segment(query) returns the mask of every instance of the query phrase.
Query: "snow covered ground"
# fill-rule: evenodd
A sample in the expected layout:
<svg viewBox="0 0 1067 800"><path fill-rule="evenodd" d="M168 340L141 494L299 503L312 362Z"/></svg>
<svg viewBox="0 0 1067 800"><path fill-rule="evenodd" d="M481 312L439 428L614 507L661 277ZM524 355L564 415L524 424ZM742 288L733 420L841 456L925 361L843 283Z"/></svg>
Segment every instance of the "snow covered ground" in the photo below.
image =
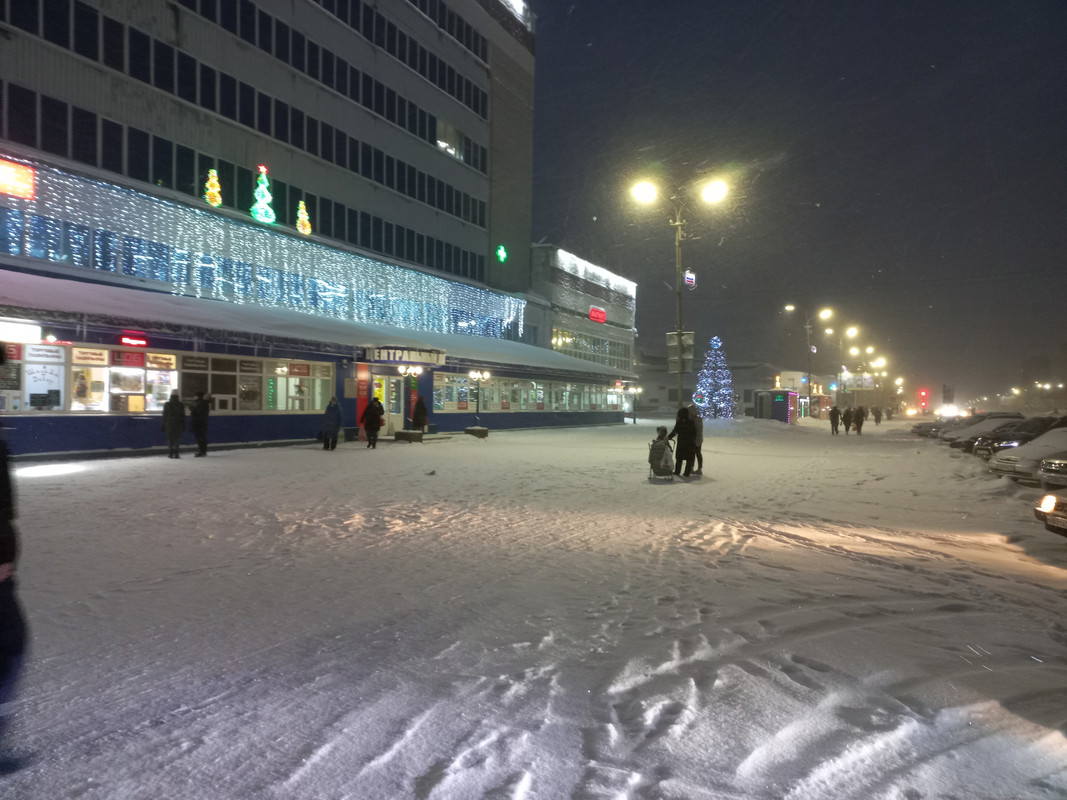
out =
<svg viewBox="0 0 1067 800"><path fill-rule="evenodd" d="M15 720L15 742L37 756L31 767L0 781L0 797L27 800L94 798L267 800L796 798L800 799L1067 798L1067 539L1046 532L1030 511L1039 493L987 475L982 461L910 435L906 421L867 427L863 436L830 436L825 422L794 426L751 420L707 424L704 478L685 482L648 482L646 456L657 419L583 430L492 432L486 441L460 435L424 444L342 445L331 454L315 446L217 452L204 459L130 458L62 464L77 471L56 475L37 463L17 467L23 546L21 593L33 629L33 647Z"/></svg>

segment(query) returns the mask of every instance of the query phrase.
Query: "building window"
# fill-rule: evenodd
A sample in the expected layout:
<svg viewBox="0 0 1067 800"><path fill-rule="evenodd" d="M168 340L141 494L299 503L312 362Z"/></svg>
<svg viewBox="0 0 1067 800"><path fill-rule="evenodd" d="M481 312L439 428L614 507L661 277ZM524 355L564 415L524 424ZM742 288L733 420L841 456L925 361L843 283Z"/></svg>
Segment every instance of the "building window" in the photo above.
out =
<svg viewBox="0 0 1067 800"><path fill-rule="evenodd" d="M96 62L99 57L99 12L94 8L85 4L80 0L76 0L74 7L74 49L76 53Z"/></svg>
<svg viewBox="0 0 1067 800"><path fill-rule="evenodd" d="M131 27L127 29L128 37L129 59L129 73L131 77L151 85L151 39L145 34Z"/></svg>
<svg viewBox="0 0 1067 800"><path fill-rule="evenodd" d="M124 24L104 15L103 22L103 59L106 66L121 72L125 72L125 33Z"/></svg>
<svg viewBox="0 0 1067 800"><path fill-rule="evenodd" d="M93 166L97 166L97 116L93 112L76 107L71 108L72 116L72 155L75 160Z"/></svg>
<svg viewBox="0 0 1067 800"><path fill-rule="evenodd" d="M69 156L69 142L68 109L67 104L55 99L41 95L41 148L47 152L65 157Z"/></svg>

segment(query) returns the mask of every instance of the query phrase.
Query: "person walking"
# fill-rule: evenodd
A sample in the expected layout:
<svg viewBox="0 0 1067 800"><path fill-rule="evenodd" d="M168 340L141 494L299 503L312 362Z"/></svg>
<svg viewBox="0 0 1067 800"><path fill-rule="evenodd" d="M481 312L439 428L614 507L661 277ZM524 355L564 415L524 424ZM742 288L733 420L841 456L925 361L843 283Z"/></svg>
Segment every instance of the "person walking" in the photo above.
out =
<svg viewBox="0 0 1067 800"><path fill-rule="evenodd" d="M335 450L340 430L343 424L343 414L337 397L331 397L325 410L322 425L322 434L323 450L328 451Z"/></svg>
<svg viewBox="0 0 1067 800"><path fill-rule="evenodd" d="M197 391L189 415L189 427L195 438L198 447L195 457L205 457L207 453L207 441L208 421L210 410L210 403L203 391Z"/></svg>
<svg viewBox="0 0 1067 800"><path fill-rule="evenodd" d="M9 469L9 452L6 442L0 439L0 775L16 771L24 765L11 749L9 735L9 715L26 653L27 627L16 593L16 563L18 552L18 540L14 520L16 515L14 489Z"/></svg>
<svg viewBox="0 0 1067 800"><path fill-rule="evenodd" d="M702 456L703 426L703 420L696 405L691 402L687 408L691 420L693 421L695 429L694 446L694 453L696 461L696 467L692 474L701 475L703 460Z"/></svg>
<svg viewBox="0 0 1067 800"><path fill-rule="evenodd" d="M368 403L364 411L360 421L362 422L367 438L367 448L376 449L379 432L384 414L384 409L380 402L377 398L372 397Z"/></svg>
<svg viewBox="0 0 1067 800"><path fill-rule="evenodd" d="M862 431L862 427L865 420L867 412L864 406L858 406L853 417L853 422L857 435L861 435Z"/></svg>
<svg viewBox="0 0 1067 800"><path fill-rule="evenodd" d="M839 425L841 417L841 410L834 404L829 413L829 417L832 435L839 435Z"/></svg>
<svg viewBox="0 0 1067 800"><path fill-rule="evenodd" d="M162 428L165 433L167 440L169 458L180 458L180 440L186 428L186 411L177 391L172 391L170 398L164 405L162 415Z"/></svg>
<svg viewBox="0 0 1067 800"><path fill-rule="evenodd" d="M674 427L668 435L668 439L673 439L677 436L678 443L676 449L674 475L682 474L686 477L691 477L696 450L695 442L696 434L696 427L689 414L687 408L678 408ZM685 462L684 473L681 473L683 460Z"/></svg>
<svg viewBox="0 0 1067 800"><path fill-rule="evenodd" d="M882 411L881 407L875 407L873 410L873 415L874 421L876 426L880 425L881 420L882 416Z"/></svg>
<svg viewBox="0 0 1067 800"><path fill-rule="evenodd" d="M413 409L412 416L412 428L417 431L422 432L427 424L428 413L423 396L419 396Z"/></svg>
<svg viewBox="0 0 1067 800"><path fill-rule="evenodd" d="M842 415L842 423L843 423L846 435L848 435L851 426L853 422L854 414L853 409L848 405Z"/></svg>

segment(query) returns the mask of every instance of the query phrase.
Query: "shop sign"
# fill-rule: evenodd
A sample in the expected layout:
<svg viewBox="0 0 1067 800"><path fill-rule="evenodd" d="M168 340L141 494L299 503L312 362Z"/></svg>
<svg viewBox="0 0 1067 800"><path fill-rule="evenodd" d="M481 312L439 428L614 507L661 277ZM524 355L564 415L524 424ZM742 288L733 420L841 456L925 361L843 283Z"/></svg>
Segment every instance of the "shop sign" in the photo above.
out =
<svg viewBox="0 0 1067 800"><path fill-rule="evenodd" d="M508 400L501 400L501 409L504 410L510 410L510 401Z"/></svg>
<svg viewBox="0 0 1067 800"><path fill-rule="evenodd" d="M208 357L204 356L192 356L184 355L182 358L182 370L194 370L207 371L209 367Z"/></svg>
<svg viewBox="0 0 1067 800"><path fill-rule="evenodd" d="M17 343L4 343L3 348L5 359L7 361L22 361L22 345Z"/></svg>
<svg viewBox="0 0 1067 800"><path fill-rule="evenodd" d="M109 364L108 355L108 351L104 349L94 349L78 347L72 348L72 362L76 364L105 365Z"/></svg>
<svg viewBox="0 0 1067 800"><path fill-rule="evenodd" d="M147 347L148 341L143 332L135 331L124 331L120 339L120 344L125 346L140 347Z"/></svg>
<svg viewBox="0 0 1067 800"><path fill-rule="evenodd" d="M343 389L345 398L356 398L360 397L359 391L361 383L365 384L366 383L353 378L345 378L344 380Z"/></svg>
<svg viewBox="0 0 1067 800"><path fill-rule="evenodd" d="M25 361L50 362L64 362L64 351L61 347L41 345L26 345L25 350Z"/></svg>
<svg viewBox="0 0 1067 800"><path fill-rule="evenodd" d="M27 200L33 200L35 196L35 170L28 166L0 159L0 192L8 195Z"/></svg>
<svg viewBox="0 0 1067 800"><path fill-rule="evenodd" d="M588 316L591 321L602 324L606 323L607 318L607 314L605 309L597 307L590 307Z"/></svg>
<svg viewBox="0 0 1067 800"><path fill-rule="evenodd" d="M313 376L319 378L330 378L332 374L332 367L328 365L312 365L313 369Z"/></svg>
<svg viewBox="0 0 1067 800"><path fill-rule="evenodd" d="M21 390L21 370L19 364L10 363L0 364L0 390L16 391Z"/></svg>
<svg viewBox="0 0 1067 800"><path fill-rule="evenodd" d="M457 410L468 410L468 401L464 400L460 400L462 401L457 401Z"/></svg>
<svg viewBox="0 0 1067 800"><path fill-rule="evenodd" d="M290 377L297 376L305 376L310 377L311 371L311 364L290 363L288 365L288 374Z"/></svg>
<svg viewBox="0 0 1067 800"><path fill-rule="evenodd" d="M544 403L543 401L541 402L537 402L536 405L536 409L540 411L540 410L544 410Z"/></svg>
<svg viewBox="0 0 1067 800"><path fill-rule="evenodd" d="M262 361L242 360L239 363L239 371L243 374L262 374L263 366Z"/></svg>
<svg viewBox="0 0 1067 800"><path fill-rule="evenodd" d="M113 366L130 367L145 367L145 354L141 352L111 351L111 362Z"/></svg>
<svg viewBox="0 0 1067 800"><path fill-rule="evenodd" d="M177 366L177 356L172 354L148 353L146 363L149 369L166 370L175 370Z"/></svg>

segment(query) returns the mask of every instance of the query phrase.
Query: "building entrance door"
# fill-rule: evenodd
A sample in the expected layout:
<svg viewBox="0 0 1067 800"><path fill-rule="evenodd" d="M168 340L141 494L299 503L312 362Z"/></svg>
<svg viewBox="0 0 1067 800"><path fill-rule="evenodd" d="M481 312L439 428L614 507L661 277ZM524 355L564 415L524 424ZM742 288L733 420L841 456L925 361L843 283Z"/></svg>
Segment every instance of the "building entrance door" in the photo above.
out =
<svg viewBox="0 0 1067 800"><path fill-rule="evenodd" d="M386 387L386 400L383 404L386 412L383 435L393 435L395 431L404 429L404 416L403 395L404 379L400 377L388 377Z"/></svg>

